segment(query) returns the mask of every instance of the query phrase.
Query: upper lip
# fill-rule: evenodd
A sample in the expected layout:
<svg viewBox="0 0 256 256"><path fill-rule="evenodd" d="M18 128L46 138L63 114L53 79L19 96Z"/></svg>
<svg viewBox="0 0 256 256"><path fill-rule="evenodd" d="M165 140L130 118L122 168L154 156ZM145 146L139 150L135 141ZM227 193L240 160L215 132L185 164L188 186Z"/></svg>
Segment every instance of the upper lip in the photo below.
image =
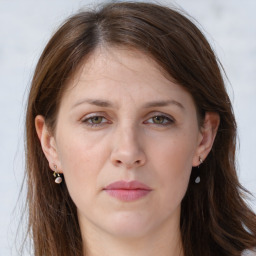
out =
<svg viewBox="0 0 256 256"><path fill-rule="evenodd" d="M120 189L127 190L133 190L137 189L148 190L153 190L150 187L138 181L134 180L135 181L126 182L128 181L119 181L112 183L105 187L104 186L104 190L116 190Z"/></svg>

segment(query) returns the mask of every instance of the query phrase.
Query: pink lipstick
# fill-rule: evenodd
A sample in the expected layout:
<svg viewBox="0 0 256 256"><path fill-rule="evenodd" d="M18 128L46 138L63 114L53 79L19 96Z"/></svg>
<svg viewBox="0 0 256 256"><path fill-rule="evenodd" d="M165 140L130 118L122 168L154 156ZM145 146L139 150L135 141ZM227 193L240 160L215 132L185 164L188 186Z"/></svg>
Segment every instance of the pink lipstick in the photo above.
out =
<svg viewBox="0 0 256 256"><path fill-rule="evenodd" d="M112 183L104 188L103 190L111 196L116 198L122 201L133 201L143 197L150 193L152 189L146 185L140 182L136 181L127 182L125 181L119 181Z"/></svg>

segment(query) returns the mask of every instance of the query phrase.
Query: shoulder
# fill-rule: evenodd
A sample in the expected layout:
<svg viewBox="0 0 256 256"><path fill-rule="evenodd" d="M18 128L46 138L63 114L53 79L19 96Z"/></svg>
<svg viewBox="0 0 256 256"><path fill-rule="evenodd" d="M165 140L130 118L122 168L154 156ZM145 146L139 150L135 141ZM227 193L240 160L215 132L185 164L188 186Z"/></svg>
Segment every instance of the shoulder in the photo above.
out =
<svg viewBox="0 0 256 256"><path fill-rule="evenodd" d="M255 250L245 250L242 254L241 256L256 256L256 248L253 249Z"/></svg>

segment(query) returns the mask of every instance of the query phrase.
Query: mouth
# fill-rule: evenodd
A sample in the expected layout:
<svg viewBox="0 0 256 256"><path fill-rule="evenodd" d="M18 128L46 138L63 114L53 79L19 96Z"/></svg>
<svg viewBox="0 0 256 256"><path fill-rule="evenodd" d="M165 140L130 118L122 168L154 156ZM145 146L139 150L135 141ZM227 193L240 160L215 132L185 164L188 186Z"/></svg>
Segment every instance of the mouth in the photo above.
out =
<svg viewBox="0 0 256 256"><path fill-rule="evenodd" d="M124 181L118 181L113 183L112 183L107 186L103 189L107 194L122 201L134 201L146 196L152 191L152 189L146 185L138 181L132 181L128 182Z"/></svg>

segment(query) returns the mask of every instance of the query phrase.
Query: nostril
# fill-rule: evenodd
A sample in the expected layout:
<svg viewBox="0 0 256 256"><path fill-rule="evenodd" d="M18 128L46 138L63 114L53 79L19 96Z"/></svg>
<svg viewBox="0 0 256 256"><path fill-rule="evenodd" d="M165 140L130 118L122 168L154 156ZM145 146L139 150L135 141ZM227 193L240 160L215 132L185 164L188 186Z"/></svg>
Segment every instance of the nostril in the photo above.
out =
<svg viewBox="0 0 256 256"><path fill-rule="evenodd" d="M141 161L140 160L136 160L134 163L134 164L139 165L140 165ZM118 164L122 164L122 161L120 160L116 160L117 165Z"/></svg>

